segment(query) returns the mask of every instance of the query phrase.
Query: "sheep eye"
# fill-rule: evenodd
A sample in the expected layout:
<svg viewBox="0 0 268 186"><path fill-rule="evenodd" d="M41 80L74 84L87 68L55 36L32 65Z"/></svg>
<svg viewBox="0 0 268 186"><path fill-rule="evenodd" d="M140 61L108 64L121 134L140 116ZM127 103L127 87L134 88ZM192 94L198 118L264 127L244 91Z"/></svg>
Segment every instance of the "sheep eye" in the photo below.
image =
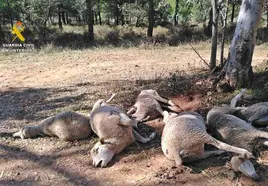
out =
<svg viewBox="0 0 268 186"><path fill-rule="evenodd" d="M95 153L98 153L99 147L98 146L95 150Z"/></svg>

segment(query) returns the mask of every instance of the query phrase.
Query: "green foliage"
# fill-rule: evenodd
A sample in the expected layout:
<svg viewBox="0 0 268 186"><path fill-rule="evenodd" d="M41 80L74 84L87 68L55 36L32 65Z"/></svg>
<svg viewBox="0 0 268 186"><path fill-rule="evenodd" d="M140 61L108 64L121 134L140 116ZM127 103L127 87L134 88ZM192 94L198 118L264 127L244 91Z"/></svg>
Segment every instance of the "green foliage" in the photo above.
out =
<svg viewBox="0 0 268 186"><path fill-rule="evenodd" d="M73 33L79 33L82 30L75 30L80 26L84 26L83 34L87 31L86 27L88 22L88 13L86 4L86 0L25 0L21 1L15 0L2 0L0 3L0 16L2 31L3 29L6 33L4 37L11 37L10 31L11 29L10 22L13 21L13 24L19 20L23 22L25 26L25 35L26 33L32 34L30 38L37 39L46 36L51 33L51 30L59 27L59 13L60 13L64 28L69 30L60 30L57 32L67 32L71 29ZM149 5L148 0L92 0L92 9L94 17L94 25L101 24L112 26L125 25L139 27L148 27L148 19ZM207 25L209 18L209 13L211 9L211 2L208 0L179 0L178 12L179 24L178 28L188 26L191 33L196 31L189 25ZM160 26L170 28L174 21L173 17L175 9L176 0L154 0L154 27ZM238 14L240 1L232 1L235 5L235 18ZM174 41L181 40L178 35L182 35L176 31L176 35L171 36L175 38L170 40ZM106 39L113 40L119 36L115 33L111 35ZM232 4L229 5L229 17L231 16ZM264 26L266 22L266 16L262 21ZM266 37L265 33L261 35ZM70 27L66 27L67 23Z"/></svg>
<svg viewBox="0 0 268 186"><path fill-rule="evenodd" d="M174 14L175 10L175 8L176 0L167 0L167 2L168 2L170 6L170 10L169 12L172 16Z"/></svg>

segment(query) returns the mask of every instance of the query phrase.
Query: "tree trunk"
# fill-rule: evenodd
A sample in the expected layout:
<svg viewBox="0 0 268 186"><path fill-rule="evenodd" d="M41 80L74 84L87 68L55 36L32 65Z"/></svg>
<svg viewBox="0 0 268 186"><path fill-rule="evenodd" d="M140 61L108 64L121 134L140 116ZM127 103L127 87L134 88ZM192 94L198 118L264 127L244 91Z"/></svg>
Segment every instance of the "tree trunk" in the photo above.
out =
<svg viewBox="0 0 268 186"><path fill-rule="evenodd" d="M122 12L121 13L121 25L123 26L125 23L124 16Z"/></svg>
<svg viewBox="0 0 268 186"><path fill-rule="evenodd" d="M63 29L62 25L61 16L61 8L60 4L57 5L58 9L58 19L59 29L62 30Z"/></svg>
<svg viewBox="0 0 268 186"><path fill-rule="evenodd" d="M229 6L229 0L226 0L226 11L224 15L222 16L224 16L223 19L222 36L221 47L220 64L220 66L223 67L224 57L224 49L225 39L225 35L227 31L227 21Z"/></svg>
<svg viewBox="0 0 268 186"><path fill-rule="evenodd" d="M138 15L137 17L135 26L138 27L139 27L139 19L140 19Z"/></svg>
<svg viewBox="0 0 268 186"><path fill-rule="evenodd" d="M54 17L53 17L50 15L49 19L52 25L55 25L54 21Z"/></svg>
<svg viewBox="0 0 268 186"><path fill-rule="evenodd" d="M66 18L66 22L68 26L69 23L70 25L68 17L68 13L67 10L65 14Z"/></svg>
<svg viewBox="0 0 268 186"><path fill-rule="evenodd" d="M210 66L210 70L213 70L216 66L217 49L217 43L218 27L218 19L219 11L217 6L218 2L217 0L211 0L212 10L213 17L212 32L212 44L211 49Z"/></svg>
<svg viewBox="0 0 268 186"><path fill-rule="evenodd" d="M97 6L98 10L99 24L102 25L101 12L100 0L98 0L98 5Z"/></svg>
<svg viewBox="0 0 268 186"><path fill-rule="evenodd" d="M11 28L13 28L13 21L12 14L10 6L9 0L6 0L8 8L10 19Z"/></svg>
<svg viewBox="0 0 268 186"><path fill-rule="evenodd" d="M174 22L174 26L177 26L178 24L178 12L179 4L179 0L176 0L175 8L173 18Z"/></svg>
<svg viewBox="0 0 268 186"><path fill-rule="evenodd" d="M250 87L252 82L253 75L251 63L252 63L252 58L254 50L256 39L256 34L257 28L261 19L264 4L264 0L243 0L242 3L239 14L236 27L234 36L230 47L228 63L227 70L225 76L225 78L233 88Z"/></svg>
<svg viewBox="0 0 268 186"><path fill-rule="evenodd" d="M79 14L77 17L77 19L79 24L81 24L81 18Z"/></svg>
<svg viewBox="0 0 268 186"><path fill-rule="evenodd" d="M99 22L100 25L102 25L101 12L98 12Z"/></svg>
<svg viewBox="0 0 268 186"><path fill-rule="evenodd" d="M148 27L147 34L148 37L152 37L153 35L154 18L154 2L153 0L149 0L149 12L148 19L149 23Z"/></svg>
<svg viewBox="0 0 268 186"><path fill-rule="evenodd" d="M205 33L206 35L211 37L212 36L212 32L213 18L213 14L212 7L209 12L209 21L207 26L206 29Z"/></svg>
<svg viewBox="0 0 268 186"><path fill-rule="evenodd" d="M119 13L118 2L119 1L115 0L115 22L118 27L119 24Z"/></svg>
<svg viewBox="0 0 268 186"><path fill-rule="evenodd" d="M235 7L235 4L233 4L232 7L231 21L232 24L234 20Z"/></svg>
<svg viewBox="0 0 268 186"><path fill-rule="evenodd" d="M3 29L2 31L1 23L0 25L0 43L4 43L5 41L5 35Z"/></svg>
<svg viewBox="0 0 268 186"><path fill-rule="evenodd" d="M110 16L108 14L107 19L107 25L110 25Z"/></svg>
<svg viewBox="0 0 268 186"><path fill-rule="evenodd" d="M65 12L63 11L60 13L62 14L61 18L62 16L62 20L64 24L65 25L66 25L65 14Z"/></svg>
<svg viewBox="0 0 268 186"><path fill-rule="evenodd" d="M92 3L91 5L92 1L90 0L86 0L87 8L88 18L87 23L88 21L88 36L89 42L93 42L94 40L94 36L93 23L94 25L93 21L94 22L93 18Z"/></svg>
<svg viewBox="0 0 268 186"><path fill-rule="evenodd" d="M93 11L94 16L95 20L94 18L95 22L95 25L99 24L98 23L98 15L96 11Z"/></svg>

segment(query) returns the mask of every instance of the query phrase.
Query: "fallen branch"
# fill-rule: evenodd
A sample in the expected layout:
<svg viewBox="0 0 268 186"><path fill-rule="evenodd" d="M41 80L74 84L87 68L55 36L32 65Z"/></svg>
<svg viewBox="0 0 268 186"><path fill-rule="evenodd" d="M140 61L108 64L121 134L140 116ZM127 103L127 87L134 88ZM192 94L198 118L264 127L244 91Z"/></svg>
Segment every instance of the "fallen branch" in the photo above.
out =
<svg viewBox="0 0 268 186"><path fill-rule="evenodd" d="M228 58L228 59L224 65L224 66L221 71L220 73L216 78L213 83L214 86L221 80L223 79L226 73L228 65L229 57Z"/></svg>
<svg viewBox="0 0 268 186"><path fill-rule="evenodd" d="M202 57L190 43L191 48L194 50L194 51L204 63L206 65L209 67L211 66L206 62L207 61L203 58Z"/></svg>

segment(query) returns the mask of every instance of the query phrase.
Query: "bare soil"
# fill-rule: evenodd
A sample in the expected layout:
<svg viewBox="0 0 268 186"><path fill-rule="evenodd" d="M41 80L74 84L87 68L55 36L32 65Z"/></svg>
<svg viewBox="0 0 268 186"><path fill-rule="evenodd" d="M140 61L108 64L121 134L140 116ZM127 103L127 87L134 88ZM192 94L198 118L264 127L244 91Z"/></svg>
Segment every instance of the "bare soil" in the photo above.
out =
<svg viewBox="0 0 268 186"><path fill-rule="evenodd" d="M262 180L256 183L242 175L234 173L228 165L229 155L225 154L219 157L210 158L206 160L188 164L192 171L186 170L180 172L172 167L173 163L166 159L161 150L160 143L160 138L163 127L160 119L148 122L147 125L139 125L139 131L145 136L156 130L158 134L157 138L148 144L134 143L114 158L107 168L93 168L91 159L90 150L98 139L95 135L87 139L71 142L60 141L56 138L43 137L32 139L13 139L11 134L26 125L34 125L43 119L62 111L73 110L88 114L92 105L98 98L107 98L113 93L118 93L113 103L119 105L126 109L130 108L140 90L150 88L155 89L163 96L172 98L183 110L195 110L204 115L213 104L213 100L224 100L229 101L227 95L213 92L209 83L207 67L187 45L177 47L140 49L136 48L102 49L75 51L70 50L48 53L39 52L7 55L0 53L0 185L136 185L244 185L268 185L268 152L263 149L259 152L257 171L262 176ZM253 61L255 66L267 59L267 47L261 46L256 48ZM202 56L208 60L210 53L207 44L195 46Z"/></svg>

